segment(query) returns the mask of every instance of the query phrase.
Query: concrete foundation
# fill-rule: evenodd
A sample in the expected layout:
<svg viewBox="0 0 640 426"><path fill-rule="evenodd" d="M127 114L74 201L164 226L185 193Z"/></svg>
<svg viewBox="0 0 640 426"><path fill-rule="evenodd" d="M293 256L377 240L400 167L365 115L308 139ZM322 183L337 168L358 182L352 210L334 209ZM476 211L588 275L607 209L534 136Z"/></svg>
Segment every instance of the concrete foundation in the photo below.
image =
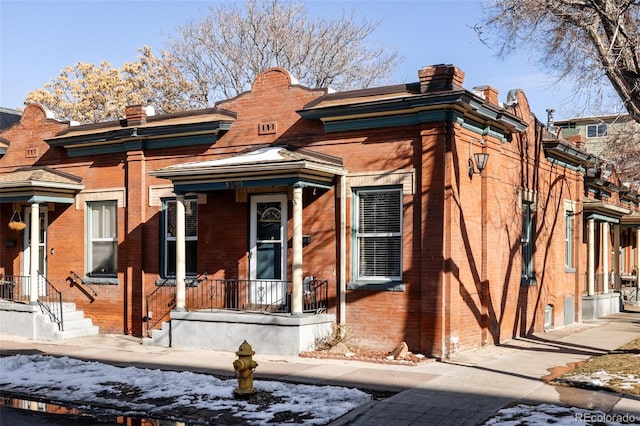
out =
<svg viewBox="0 0 640 426"><path fill-rule="evenodd" d="M171 322L164 325L162 330L154 330L151 338L145 340L146 344L184 348L196 348L235 352L245 339L257 354L296 355L302 352L315 349L318 341L331 337L336 316L329 314L320 314L296 316L239 312L188 312L172 311Z"/></svg>
<svg viewBox="0 0 640 426"><path fill-rule="evenodd" d="M582 296L582 319L585 320L595 319L621 312L622 306L621 295L617 292L612 292L614 293L600 294L589 296Z"/></svg>
<svg viewBox="0 0 640 426"><path fill-rule="evenodd" d="M9 301L0 301L0 333L40 340L57 340L76 337L95 335L99 333L98 327L93 325L91 320L84 317L83 311L75 311L75 305L68 303L63 305L64 319L64 331L60 331L58 324L52 322L48 315L43 313L39 305Z"/></svg>

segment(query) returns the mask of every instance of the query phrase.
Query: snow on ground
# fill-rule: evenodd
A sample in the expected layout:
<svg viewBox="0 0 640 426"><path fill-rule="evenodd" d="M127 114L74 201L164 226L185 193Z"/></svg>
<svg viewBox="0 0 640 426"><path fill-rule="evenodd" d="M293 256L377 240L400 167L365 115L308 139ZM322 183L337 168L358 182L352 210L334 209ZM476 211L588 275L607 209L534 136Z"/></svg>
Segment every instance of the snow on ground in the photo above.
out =
<svg viewBox="0 0 640 426"><path fill-rule="evenodd" d="M109 407L126 416L137 417L169 416L177 412L203 415L199 420L204 423L215 422L216 413L234 416L246 424L277 424L293 416L299 424L324 425L371 400L371 396L357 389L334 386L315 386L256 380L253 385L259 393L269 396L256 403L233 398L233 391L237 386L237 379L219 379L210 375L188 372L177 372L131 367L117 367L97 362L80 361L72 358L37 355L17 355L0 358L0 390L55 401L79 404L87 412L102 407ZM620 414L547 404L535 405L520 404L502 409L492 418L486 421L484 425L536 425L540 424L573 425L601 425L614 426L637 423L640 419L626 417ZM595 384L601 384L612 378L602 374L580 378ZM626 378L635 384L637 378Z"/></svg>
<svg viewBox="0 0 640 426"><path fill-rule="evenodd" d="M607 387L612 383L616 383L617 386L622 389L632 389L640 383L640 377L633 374L614 374L601 370L592 373L588 375L584 374L570 374L566 375L562 378L562 382L569 383L579 383L588 386L598 387L602 388Z"/></svg>
<svg viewBox="0 0 640 426"><path fill-rule="evenodd" d="M176 411L184 412L186 406L191 413L214 413L219 412L241 418L248 424L277 423L278 417L295 415L309 425L324 425L372 399L370 395L357 389L334 386L315 386L256 380L253 385L259 393L268 396L263 403L256 404L249 401L234 399L233 392L239 382L235 379L222 380L210 375L187 372L177 372L131 367L117 367L97 362L88 362L70 358L38 355L17 355L0 358L0 390L45 398L54 401L81 403L85 407L115 407L127 416L167 416ZM211 417L199 420L211 421Z"/></svg>
<svg viewBox="0 0 640 426"><path fill-rule="evenodd" d="M500 410L495 416L484 423L485 426L496 425L505 426L528 425L542 425L553 424L559 426L569 425L573 426L578 425L618 426L632 424L637 424L636 421L640 420L629 414L623 414L607 413L597 410L586 410L578 408L568 407L563 407L551 404L530 405L520 404L518 405Z"/></svg>

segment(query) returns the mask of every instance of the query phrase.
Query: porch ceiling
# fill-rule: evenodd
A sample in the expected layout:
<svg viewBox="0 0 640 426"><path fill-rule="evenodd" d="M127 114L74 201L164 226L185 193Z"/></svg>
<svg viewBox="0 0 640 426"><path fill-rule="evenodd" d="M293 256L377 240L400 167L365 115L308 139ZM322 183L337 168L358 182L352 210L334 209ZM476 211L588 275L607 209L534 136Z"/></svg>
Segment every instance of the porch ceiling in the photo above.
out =
<svg viewBox="0 0 640 426"><path fill-rule="evenodd" d="M244 151L226 158L200 162L177 164L150 172L150 175L172 180L175 193L283 185L290 186L310 186L328 188L332 186L334 176L346 174L342 159L307 149L284 146L264 146L250 151Z"/></svg>
<svg viewBox="0 0 640 426"><path fill-rule="evenodd" d="M45 167L30 167L18 169L12 172L0 174L0 203L18 202L37 203L54 202L68 204L72 204L77 193L84 189L84 185L79 177Z"/></svg>

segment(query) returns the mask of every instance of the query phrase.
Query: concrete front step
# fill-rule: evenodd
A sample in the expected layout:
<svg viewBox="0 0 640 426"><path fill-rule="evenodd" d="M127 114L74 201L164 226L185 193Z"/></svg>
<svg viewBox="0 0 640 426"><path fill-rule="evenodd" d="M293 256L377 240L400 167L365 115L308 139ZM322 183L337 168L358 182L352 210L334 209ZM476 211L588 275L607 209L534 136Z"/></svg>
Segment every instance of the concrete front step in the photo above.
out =
<svg viewBox="0 0 640 426"><path fill-rule="evenodd" d="M65 339L79 337L84 337L91 336L99 334L99 327L91 325L90 327L86 327L73 329L68 329L65 322L65 330L61 332L59 330L55 333L58 339Z"/></svg>
<svg viewBox="0 0 640 426"><path fill-rule="evenodd" d="M51 319L45 314L46 319L44 327L50 328L50 333L45 332L44 335L48 334L52 340L58 340L79 337L93 336L99 334L99 327L95 326L90 318L86 318L83 310L76 310L76 306L75 303L64 302L62 307L63 313L63 331L60 331L57 324L51 321Z"/></svg>
<svg viewBox="0 0 640 426"><path fill-rule="evenodd" d="M83 329L84 328L90 328L94 327L91 319L82 317L77 319L71 320L64 316L63 321L64 331Z"/></svg>
<svg viewBox="0 0 640 426"><path fill-rule="evenodd" d="M155 329L151 330L151 337L144 337L141 344L146 345L167 347L171 347L170 337L171 330L170 332L171 323L168 321L164 321L162 325L161 329Z"/></svg>

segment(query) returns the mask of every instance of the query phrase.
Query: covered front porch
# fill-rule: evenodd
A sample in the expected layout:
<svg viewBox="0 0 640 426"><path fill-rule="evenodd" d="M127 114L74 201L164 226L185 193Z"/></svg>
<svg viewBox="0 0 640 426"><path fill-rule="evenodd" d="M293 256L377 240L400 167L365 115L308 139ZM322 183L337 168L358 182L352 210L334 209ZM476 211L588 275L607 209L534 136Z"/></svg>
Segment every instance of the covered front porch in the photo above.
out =
<svg viewBox="0 0 640 426"><path fill-rule="evenodd" d="M147 344L170 347L198 347L226 351L236 351L239 345L238 339L246 340L265 353L296 355L315 346L318 339L332 335L336 315L327 314L329 281L306 276L303 282L303 306L301 315L292 315L292 283L284 281L211 279L204 273L196 279L187 279L185 295L185 310L175 310L176 296L176 287L172 285L158 286L154 292L147 296L145 321L147 328L147 337L143 340Z"/></svg>
<svg viewBox="0 0 640 426"><path fill-rule="evenodd" d="M345 229L344 182L345 171L340 159L309 150L278 145L261 147L217 160L170 166L149 174L171 180L175 194L176 218L175 278L169 284L157 283L156 288L146 301L148 334L147 343L175 347L196 347L220 350L236 350L243 340L248 340L257 352L293 355L315 348L318 341L332 336L336 322L344 323L345 254L331 260L334 276L313 276L303 261L303 249L315 236L303 233L303 190L325 193L334 189L333 208L328 217L335 222L335 242L344 254ZM248 229L237 230L248 243L245 259L239 262L247 264L235 276L223 268L211 274L188 277L185 237L187 230L187 197L208 192L213 200L217 191L235 191L236 202L246 203L249 212L237 211L239 215L248 214ZM153 297L168 302L169 311L164 313L154 305ZM199 223L216 221L215 212L209 217L198 216ZM329 305L330 284L338 302ZM161 323L161 330L152 330ZM328 313L332 307L337 314Z"/></svg>
<svg viewBox="0 0 640 426"><path fill-rule="evenodd" d="M11 172L0 174L0 208L7 213L9 206L11 212L7 230L7 223L3 221L2 226L3 254L0 263L0 332L31 338L50 340L86 335L95 334L99 331L75 309L75 304L63 301L60 282L52 283L48 275L48 256L55 250L48 245L49 214L58 205L73 205L76 195L85 189L81 178L47 167L21 167Z"/></svg>
<svg viewBox="0 0 640 426"><path fill-rule="evenodd" d="M635 277L638 272L633 270L633 265L640 263L640 253L639 249L631 250L631 241L627 241L623 244L621 240L621 231L624 226L629 231L638 227L638 217L632 214L631 209L598 200L585 200L583 206L585 221L587 248L587 268L582 299L582 319L593 319L617 313L623 309L623 287L628 287L631 281L636 285ZM627 232L629 238L633 238L636 248L640 243L640 232L636 228L635 232Z"/></svg>

